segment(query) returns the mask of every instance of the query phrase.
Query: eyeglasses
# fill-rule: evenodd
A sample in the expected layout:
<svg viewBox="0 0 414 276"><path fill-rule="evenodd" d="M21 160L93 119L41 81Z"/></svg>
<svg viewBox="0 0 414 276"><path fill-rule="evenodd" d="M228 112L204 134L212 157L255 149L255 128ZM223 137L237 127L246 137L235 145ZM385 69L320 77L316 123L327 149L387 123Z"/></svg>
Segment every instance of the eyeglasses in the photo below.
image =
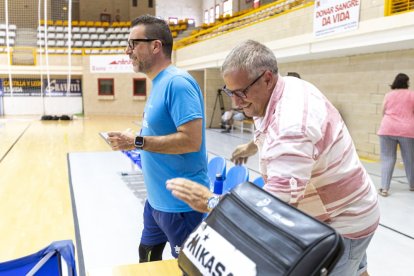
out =
<svg viewBox="0 0 414 276"><path fill-rule="evenodd" d="M128 48L132 50L135 48L136 44L136 43L141 42L151 42L159 39L150 38L146 38L148 39L132 39L128 40Z"/></svg>
<svg viewBox="0 0 414 276"><path fill-rule="evenodd" d="M231 90L227 88L226 89L226 84L221 90L224 92L230 97L232 97L235 95L240 98L246 98L247 96L246 94L251 87L264 75L266 71L264 71L250 84L245 88L240 90Z"/></svg>

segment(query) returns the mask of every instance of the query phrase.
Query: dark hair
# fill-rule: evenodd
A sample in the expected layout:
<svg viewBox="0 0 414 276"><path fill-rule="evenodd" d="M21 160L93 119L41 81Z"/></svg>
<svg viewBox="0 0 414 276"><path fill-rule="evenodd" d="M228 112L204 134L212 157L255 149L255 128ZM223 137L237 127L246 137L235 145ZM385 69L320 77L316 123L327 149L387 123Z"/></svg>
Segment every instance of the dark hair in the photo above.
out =
<svg viewBox="0 0 414 276"><path fill-rule="evenodd" d="M169 58L171 58L172 49L173 45L173 40L171 32L168 25L165 20L156 17L148 14L146 15L142 15L133 20L131 24L131 28L140 25L145 25L145 34L147 38L153 38L162 41L163 49L164 54Z"/></svg>
<svg viewBox="0 0 414 276"><path fill-rule="evenodd" d="M399 73L395 78L391 86L390 84L391 89L406 89L409 87L408 82L409 82L409 78L406 74L402 73Z"/></svg>
<svg viewBox="0 0 414 276"><path fill-rule="evenodd" d="M301 78L299 74L300 73L294 72L289 72L288 71L287 76L290 76L295 77L300 79Z"/></svg>

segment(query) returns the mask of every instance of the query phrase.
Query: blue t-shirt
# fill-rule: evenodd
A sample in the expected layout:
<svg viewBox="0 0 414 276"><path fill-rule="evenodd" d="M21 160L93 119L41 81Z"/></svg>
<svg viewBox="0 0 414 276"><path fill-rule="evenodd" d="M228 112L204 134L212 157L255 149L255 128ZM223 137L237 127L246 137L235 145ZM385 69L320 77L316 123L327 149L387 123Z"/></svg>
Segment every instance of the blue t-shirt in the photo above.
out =
<svg viewBox="0 0 414 276"><path fill-rule="evenodd" d="M203 122L202 133L202 143L199 151L197 152L182 154L163 154L141 150L142 169L147 190L148 201L154 209L165 212L185 212L193 210L186 203L174 197L170 191L166 189L166 180L178 177L186 178L209 187L209 179L207 175L207 159L205 143L205 128L203 96L197 83L188 73L173 66L169 66L158 74L153 81L151 93L145 107L143 119L141 136L162 136L176 133L179 126L193 120L202 118Z"/></svg>

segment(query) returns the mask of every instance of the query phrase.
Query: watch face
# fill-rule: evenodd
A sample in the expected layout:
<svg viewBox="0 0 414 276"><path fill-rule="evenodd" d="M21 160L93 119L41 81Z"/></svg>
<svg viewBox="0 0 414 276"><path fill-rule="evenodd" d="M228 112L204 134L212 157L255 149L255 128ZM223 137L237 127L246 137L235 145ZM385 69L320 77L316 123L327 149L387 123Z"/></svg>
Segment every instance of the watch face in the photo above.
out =
<svg viewBox="0 0 414 276"><path fill-rule="evenodd" d="M144 144L144 137L140 136L136 136L135 141L135 146L138 148L142 148Z"/></svg>
<svg viewBox="0 0 414 276"><path fill-rule="evenodd" d="M218 205L220 198L220 197L216 195L214 196L213 196L208 199L207 208L210 211Z"/></svg>

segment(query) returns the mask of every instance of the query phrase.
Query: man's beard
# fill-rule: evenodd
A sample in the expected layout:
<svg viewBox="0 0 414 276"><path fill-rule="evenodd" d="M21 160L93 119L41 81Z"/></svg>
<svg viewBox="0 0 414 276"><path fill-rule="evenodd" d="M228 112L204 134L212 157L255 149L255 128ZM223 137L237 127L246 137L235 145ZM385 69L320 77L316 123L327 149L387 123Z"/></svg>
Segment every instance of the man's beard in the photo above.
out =
<svg viewBox="0 0 414 276"><path fill-rule="evenodd" d="M150 71L151 66L150 62L146 61L137 61L139 62L135 65L134 66L134 71L146 74Z"/></svg>

